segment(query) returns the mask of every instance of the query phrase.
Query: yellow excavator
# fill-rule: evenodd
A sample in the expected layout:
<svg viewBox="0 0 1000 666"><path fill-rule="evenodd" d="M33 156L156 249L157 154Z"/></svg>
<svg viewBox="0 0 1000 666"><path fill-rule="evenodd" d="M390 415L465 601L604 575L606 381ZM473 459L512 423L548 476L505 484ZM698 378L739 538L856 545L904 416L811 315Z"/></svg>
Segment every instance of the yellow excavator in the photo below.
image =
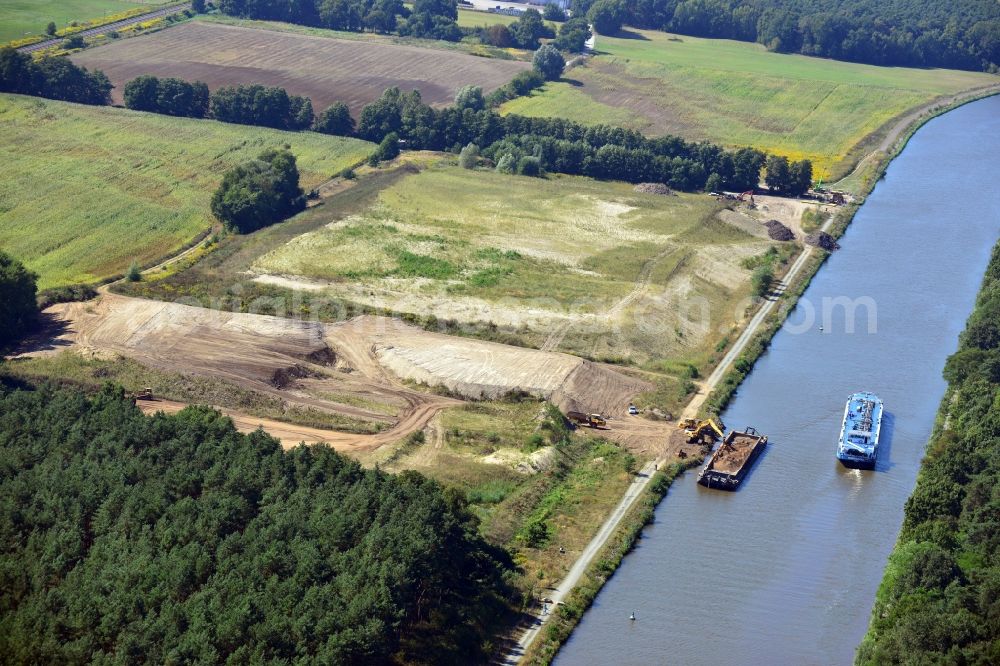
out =
<svg viewBox="0 0 1000 666"><path fill-rule="evenodd" d="M701 441L706 434L713 434L713 437L724 438L724 426L719 422L713 419L700 420L691 418L687 418L681 420L678 424L678 428L684 430L687 436L687 443L695 443Z"/></svg>

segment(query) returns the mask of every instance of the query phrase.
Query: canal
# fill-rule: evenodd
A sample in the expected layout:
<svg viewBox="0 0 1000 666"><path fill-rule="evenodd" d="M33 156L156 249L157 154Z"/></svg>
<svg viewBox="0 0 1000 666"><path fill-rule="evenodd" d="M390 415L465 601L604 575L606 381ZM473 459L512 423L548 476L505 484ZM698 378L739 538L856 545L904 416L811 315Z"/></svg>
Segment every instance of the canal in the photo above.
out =
<svg viewBox="0 0 1000 666"><path fill-rule="evenodd" d="M694 472L677 480L635 548L602 591L556 659L556 664L849 664L866 629L876 590L901 525L904 503L911 492L945 386L940 373L972 307L992 247L1000 232L1000 96L963 106L929 122L919 130L860 209L837 250L813 280L796 309L722 416L728 428L751 425L769 435L771 443L738 493L709 490L696 485ZM884 400L886 412L879 462L874 471L847 470L833 456L847 396L857 390L873 390Z"/></svg>

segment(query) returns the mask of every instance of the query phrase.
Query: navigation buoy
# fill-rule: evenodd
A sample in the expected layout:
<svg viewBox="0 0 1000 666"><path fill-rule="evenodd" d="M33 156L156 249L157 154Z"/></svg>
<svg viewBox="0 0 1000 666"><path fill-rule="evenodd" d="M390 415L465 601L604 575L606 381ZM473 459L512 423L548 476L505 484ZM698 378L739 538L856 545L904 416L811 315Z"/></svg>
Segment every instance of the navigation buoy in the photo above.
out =
<svg viewBox="0 0 1000 666"><path fill-rule="evenodd" d="M634 610L631 614L629 619L632 621L635 621L636 619L636 618Z"/></svg>

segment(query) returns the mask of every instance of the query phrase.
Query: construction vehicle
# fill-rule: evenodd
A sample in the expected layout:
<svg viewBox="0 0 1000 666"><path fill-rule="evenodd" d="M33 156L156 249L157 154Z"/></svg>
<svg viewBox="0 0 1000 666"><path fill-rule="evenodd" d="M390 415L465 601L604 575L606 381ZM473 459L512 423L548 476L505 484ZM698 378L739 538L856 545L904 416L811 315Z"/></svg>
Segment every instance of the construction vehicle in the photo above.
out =
<svg viewBox="0 0 1000 666"><path fill-rule="evenodd" d="M131 395L133 403L137 400L141 400L148 401L154 400L153 392L151 387L146 387L139 392Z"/></svg>
<svg viewBox="0 0 1000 666"><path fill-rule="evenodd" d="M737 197L739 201L748 201L751 205L755 205L754 194L754 190L749 190L743 192Z"/></svg>
<svg viewBox="0 0 1000 666"><path fill-rule="evenodd" d="M678 427L684 430L687 437L687 443L694 443L702 441L706 435L710 435L713 439L725 437L722 424L713 419L698 420L692 418L688 418L678 422Z"/></svg>
<svg viewBox="0 0 1000 666"><path fill-rule="evenodd" d="M602 428L607 426L607 420L599 414L588 414L576 411L569 411L566 416L572 421L580 425L585 425L594 428Z"/></svg>
<svg viewBox="0 0 1000 666"><path fill-rule="evenodd" d="M692 430L697 424L699 422L698 419L692 418L685 418L678 422L678 428L684 430Z"/></svg>

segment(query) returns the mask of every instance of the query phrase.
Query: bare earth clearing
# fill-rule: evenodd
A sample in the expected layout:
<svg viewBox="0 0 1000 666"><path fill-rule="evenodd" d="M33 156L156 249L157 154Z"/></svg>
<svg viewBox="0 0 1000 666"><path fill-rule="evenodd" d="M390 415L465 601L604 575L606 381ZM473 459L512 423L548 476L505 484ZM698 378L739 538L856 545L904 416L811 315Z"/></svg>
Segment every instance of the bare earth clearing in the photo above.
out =
<svg viewBox="0 0 1000 666"><path fill-rule="evenodd" d="M263 427L289 446L302 442L326 442L345 452L363 453L399 441L412 432L423 430L439 411L462 401L407 387L400 379L449 388L453 393L472 398L495 398L513 392L524 392L550 400L565 411L573 409L606 413L615 419L604 434L645 454L662 453L670 440L671 424L651 422L624 414L630 398L649 386L605 366L566 355L432 333L386 317L363 316L336 325L216 310L105 294L91 302L55 305L47 311L59 328L56 335L21 356L53 354L66 349L100 357L126 356L152 367L175 372L216 377L302 407L390 423L391 427L375 435L347 433L298 426L224 410L242 430ZM376 409L345 402L343 396L398 407L396 418ZM139 403L146 412L179 410L184 404L166 400Z"/></svg>
<svg viewBox="0 0 1000 666"><path fill-rule="evenodd" d="M317 113L335 101L346 102L355 116L364 105L379 97L386 88L397 86L405 91L419 90L425 102L436 105L451 103L457 90L467 84L479 85L488 92L506 83L516 74L530 67L529 63L476 57L467 54L415 47L344 40L197 22L193 22L139 37L119 41L75 54L72 59L78 64L104 71L115 86L112 97L121 104L124 84L135 77L146 74L204 81L211 90L224 85L256 83L284 87L289 93L310 97Z"/></svg>

